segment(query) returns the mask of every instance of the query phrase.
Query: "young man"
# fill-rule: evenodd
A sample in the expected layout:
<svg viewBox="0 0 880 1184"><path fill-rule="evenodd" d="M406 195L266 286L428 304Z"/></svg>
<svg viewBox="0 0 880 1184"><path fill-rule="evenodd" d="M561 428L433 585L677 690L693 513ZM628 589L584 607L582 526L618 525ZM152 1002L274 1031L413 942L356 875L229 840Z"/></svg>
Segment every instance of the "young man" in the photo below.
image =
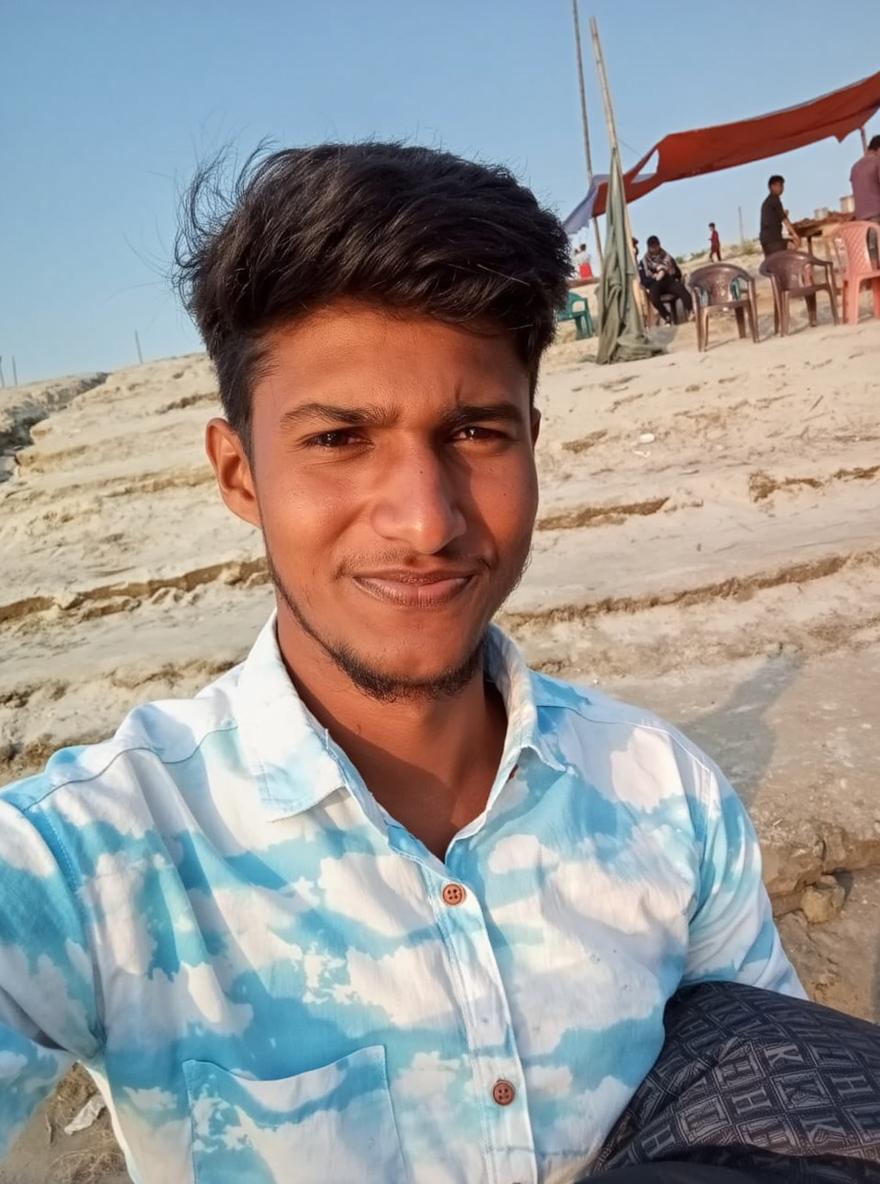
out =
<svg viewBox="0 0 880 1184"><path fill-rule="evenodd" d="M710 236L710 251L709 256L710 262L713 261L721 262L721 243L719 235L714 222L709 222Z"/></svg>
<svg viewBox="0 0 880 1184"><path fill-rule="evenodd" d="M783 235L783 226L787 231L790 239L796 249L800 246L800 239L793 227L782 204L781 198L785 185L784 178L780 175L772 175L768 181L769 194L762 203L760 218L760 241L765 257L787 249L787 242Z"/></svg>
<svg viewBox="0 0 880 1184"><path fill-rule="evenodd" d="M394 1184L560 1184L583 1176L664 1044L664 1006L681 985L707 983L801 994L771 919L755 836L740 803L716 768L678 733L648 714L529 671L512 642L489 624L526 564L537 505L535 382L571 266L563 228L508 173L424 149L370 143L281 151L247 174L226 217L202 217L198 195L215 192L211 176L201 177L180 259L183 288L216 366L225 416L207 425L207 449L226 506L262 531L277 605L247 660L193 698L137 708L106 743L58 752L43 772L5 789L0 801L0 1134L6 1143L75 1058L96 1077L137 1184L318 1184L359 1179Z"/></svg>
<svg viewBox="0 0 880 1184"><path fill-rule="evenodd" d="M854 199L854 213L857 220L875 221L880 223L880 135L874 135L870 141L863 157L853 165L850 178Z"/></svg>
<svg viewBox="0 0 880 1184"><path fill-rule="evenodd" d="M647 250L641 263L647 280L647 287L649 298L662 319L668 324L672 323L672 314L669 305L662 300L664 296L670 295L681 301L689 317L692 313L693 303L691 294L682 282L680 269L673 258L663 249L659 239L655 234L647 238Z"/></svg>

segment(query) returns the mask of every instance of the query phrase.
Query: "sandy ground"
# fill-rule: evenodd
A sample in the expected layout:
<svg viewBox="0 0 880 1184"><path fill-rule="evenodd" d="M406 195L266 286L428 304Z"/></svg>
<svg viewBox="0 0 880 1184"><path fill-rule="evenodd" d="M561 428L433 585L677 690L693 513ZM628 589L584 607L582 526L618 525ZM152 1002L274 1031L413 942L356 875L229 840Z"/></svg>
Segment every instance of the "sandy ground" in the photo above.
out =
<svg viewBox="0 0 880 1184"><path fill-rule="evenodd" d="M698 356L692 325L653 331L669 352L651 361L596 368L594 341L560 340L547 359L538 396L545 416L539 454L543 496L531 567L500 617L538 667L644 703L682 726L722 764L748 804L765 849L766 875L787 945L816 997L874 1019L880 1012L880 798L880 428L878 424L880 320L835 329L823 307L815 330L796 317L792 337L774 339L766 289L761 287L761 344L737 340L731 318L713 320L711 349ZM257 535L222 509L202 454L202 426L217 404L213 375L203 356L192 356L0 394L0 541L5 560L0 599L0 782L37 769L55 747L102 738L138 701L190 693L244 655L272 603ZM0 1184L121 1179L102 1120L83 1136L58 1134L72 1103L62 1097L31 1127L14 1163L0 1168ZM801 909L805 888L831 873L818 887L834 916L824 924L808 924Z"/></svg>

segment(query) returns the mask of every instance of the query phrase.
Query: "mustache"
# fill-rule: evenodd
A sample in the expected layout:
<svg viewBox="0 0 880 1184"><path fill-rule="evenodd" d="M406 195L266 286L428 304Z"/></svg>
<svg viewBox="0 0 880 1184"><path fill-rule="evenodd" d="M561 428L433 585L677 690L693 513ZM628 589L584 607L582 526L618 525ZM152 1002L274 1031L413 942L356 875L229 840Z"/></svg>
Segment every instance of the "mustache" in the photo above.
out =
<svg viewBox="0 0 880 1184"><path fill-rule="evenodd" d="M489 570L493 565L489 559L484 556L450 548L428 555L420 555L410 551L394 550L349 555L341 562L337 570L338 576L355 575L365 571L388 570L423 569L429 564L453 564Z"/></svg>

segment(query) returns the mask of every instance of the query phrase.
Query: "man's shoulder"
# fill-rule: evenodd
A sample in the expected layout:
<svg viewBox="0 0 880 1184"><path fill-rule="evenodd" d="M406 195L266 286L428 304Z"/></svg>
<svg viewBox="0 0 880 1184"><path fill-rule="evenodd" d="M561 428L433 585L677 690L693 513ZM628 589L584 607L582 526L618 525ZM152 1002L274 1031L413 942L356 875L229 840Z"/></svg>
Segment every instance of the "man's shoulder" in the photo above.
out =
<svg viewBox="0 0 880 1184"><path fill-rule="evenodd" d="M603 745L622 753L626 751L643 754L646 748L667 754L687 776L687 781L713 779L719 774L714 762L675 726L646 708L620 700L593 687L586 687L533 671L536 705L546 727L565 728L584 733L585 740L593 746Z"/></svg>
<svg viewBox="0 0 880 1184"><path fill-rule="evenodd" d="M235 667L190 698L158 700L137 706L126 715L112 736L95 743L62 747L51 756L42 771L0 788L0 799L26 812L42 805L47 807L60 791L92 790L97 781L117 773L120 765L129 766L138 755L162 765L178 765L192 757L211 734L236 728L232 699L241 667Z"/></svg>

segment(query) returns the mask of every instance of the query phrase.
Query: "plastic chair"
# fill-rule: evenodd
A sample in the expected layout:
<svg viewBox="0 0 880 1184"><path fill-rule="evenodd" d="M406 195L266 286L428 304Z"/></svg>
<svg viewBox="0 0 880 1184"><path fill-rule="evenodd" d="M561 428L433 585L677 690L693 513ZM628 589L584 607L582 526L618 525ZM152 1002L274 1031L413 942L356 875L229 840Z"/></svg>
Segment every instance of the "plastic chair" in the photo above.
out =
<svg viewBox="0 0 880 1184"><path fill-rule="evenodd" d="M594 335L594 326L586 297L569 291L565 308L557 313L557 323L568 322L575 322L576 338L580 340L588 338Z"/></svg>
<svg viewBox="0 0 880 1184"><path fill-rule="evenodd" d="M701 267L690 274L688 282L694 296L694 304L698 351L705 351L708 345L709 315L711 310L732 310L735 314L740 339L745 338L747 319L753 342L758 343L756 294L754 277L745 270L732 264L718 263Z"/></svg>
<svg viewBox="0 0 880 1184"><path fill-rule="evenodd" d="M781 336L788 335L790 324L790 300L792 296L803 298L806 302L810 327L817 325L817 293L824 291L828 294L834 325L839 323L834 280L834 268L830 262L804 252L785 250L767 256L760 265L759 271L770 279L774 301L774 331ZM817 271L824 276L821 282L817 282Z"/></svg>
<svg viewBox="0 0 880 1184"><path fill-rule="evenodd" d="M876 239L880 238L880 224L869 221L855 221L835 228L834 243L843 277L843 319L845 323L857 323L859 312L859 298L862 285L869 282L873 290L873 315L880 318L880 270L871 257L869 249L869 236L872 232Z"/></svg>

